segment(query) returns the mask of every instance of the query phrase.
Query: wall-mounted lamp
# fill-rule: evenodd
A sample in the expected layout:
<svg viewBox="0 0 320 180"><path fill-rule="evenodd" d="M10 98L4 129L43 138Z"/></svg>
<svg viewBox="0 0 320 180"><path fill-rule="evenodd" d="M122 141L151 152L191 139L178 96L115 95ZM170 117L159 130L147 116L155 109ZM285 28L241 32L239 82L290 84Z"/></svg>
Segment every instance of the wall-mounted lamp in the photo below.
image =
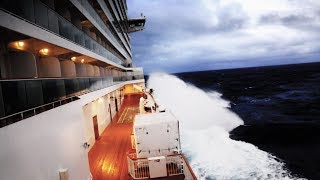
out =
<svg viewBox="0 0 320 180"><path fill-rule="evenodd" d="M48 48L44 48L40 50L39 53L43 55L48 55L49 51L49 49Z"/></svg>
<svg viewBox="0 0 320 180"><path fill-rule="evenodd" d="M103 98L99 98L98 101L98 103L102 103L103 102Z"/></svg>
<svg viewBox="0 0 320 180"><path fill-rule="evenodd" d="M24 46L24 42L20 41L15 44L20 48L22 48Z"/></svg>
<svg viewBox="0 0 320 180"><path fill-rule="evenodd" d="M84 59L81 59L81 63L84 63Z"/></svg>
<svg viewBox="0 0 320 180"><path fill-rule="evenodd" d="M71 57L71 60L74 61L76 60L76 57Z"/></svg>

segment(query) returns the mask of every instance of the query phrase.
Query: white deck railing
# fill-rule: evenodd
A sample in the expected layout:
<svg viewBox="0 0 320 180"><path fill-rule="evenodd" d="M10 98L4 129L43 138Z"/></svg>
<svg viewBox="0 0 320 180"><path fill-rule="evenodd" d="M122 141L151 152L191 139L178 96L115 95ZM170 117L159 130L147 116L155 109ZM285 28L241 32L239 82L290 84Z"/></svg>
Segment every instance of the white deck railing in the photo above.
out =
<svg viewBox="0 0 320 180"><path fill-rule="evenodd" d="M185 175L185 179L196 179L195 176L192 176L192 170L189 169L189 166L187 166L187 162L185 162L183 155L179 154L175 155L166 156L166 164L167 176ZM132 154L128 154L127 158L128 164L128 171L129 173L133 179L146 179L150 178L150 171L149 167L148 160L147 158L136 158L136 154L134 153L130 153Z"/></svg>

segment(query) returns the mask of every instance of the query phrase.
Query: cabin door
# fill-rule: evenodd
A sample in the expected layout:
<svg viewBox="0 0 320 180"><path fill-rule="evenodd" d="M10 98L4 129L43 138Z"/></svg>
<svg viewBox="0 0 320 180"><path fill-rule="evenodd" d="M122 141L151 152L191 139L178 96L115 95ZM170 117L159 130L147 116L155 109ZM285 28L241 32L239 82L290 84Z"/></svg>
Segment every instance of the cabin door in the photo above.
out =
<svg viewBox="0 0 320 180"><path fill-rule="evenodd" d="M99 132L97 119L97 115L96 114L93 118L93 123L95 136L95 140L98 140L99 136Z"/></svg>
<svg viewBox="0 0 320 180"><path fill-rule="evenodd" d="M109 109L110 117L110 121L112 121L112 115L111 108L111 104L109 104Z"/></svg>
<svg viewBox="0 0 320 180"><path fill-rule="evenodd" d="M115 98L115 102L116 112L118 112L118 105L117 98Z"/></svg>

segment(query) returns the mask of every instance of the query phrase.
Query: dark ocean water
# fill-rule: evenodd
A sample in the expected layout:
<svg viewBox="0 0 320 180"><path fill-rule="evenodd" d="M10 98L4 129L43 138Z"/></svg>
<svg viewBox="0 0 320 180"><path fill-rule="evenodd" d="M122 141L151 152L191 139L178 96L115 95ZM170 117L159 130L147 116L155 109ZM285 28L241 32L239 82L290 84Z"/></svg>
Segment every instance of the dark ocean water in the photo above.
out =
<svg viewBox="0 0 320 180"><path fill-rule="evenodd" d="M246 125L238 127L232 131L230 137L233 139L240 140L251 143L257 146L261 149L274 155L286 163L286 167L297 176L316 180L320 180L320 63L311 63L307 64L261 67L211 71L193 72L174 74L183 80L196 86L206 91L214 90L223 94L223 98L231 102L231 110L240 116Z"/></svg>

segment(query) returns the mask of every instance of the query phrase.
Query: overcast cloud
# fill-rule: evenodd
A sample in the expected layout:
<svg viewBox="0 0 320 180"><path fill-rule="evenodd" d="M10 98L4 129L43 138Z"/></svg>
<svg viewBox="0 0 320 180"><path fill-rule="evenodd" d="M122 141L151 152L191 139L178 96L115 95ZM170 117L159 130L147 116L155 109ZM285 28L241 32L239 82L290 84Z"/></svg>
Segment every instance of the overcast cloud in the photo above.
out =
<svg viewBox="0 0 320 180"><path fill-rule="evenodd" d="M255 66L320 61L320 0L270 0L266 1L256 0L128 0L129 16L134 17L140 16L141 11L146 16L147 20L144 31L131 34L133 57L136 65L144 67L146 74L155 71L180 72Z"/></svg>

